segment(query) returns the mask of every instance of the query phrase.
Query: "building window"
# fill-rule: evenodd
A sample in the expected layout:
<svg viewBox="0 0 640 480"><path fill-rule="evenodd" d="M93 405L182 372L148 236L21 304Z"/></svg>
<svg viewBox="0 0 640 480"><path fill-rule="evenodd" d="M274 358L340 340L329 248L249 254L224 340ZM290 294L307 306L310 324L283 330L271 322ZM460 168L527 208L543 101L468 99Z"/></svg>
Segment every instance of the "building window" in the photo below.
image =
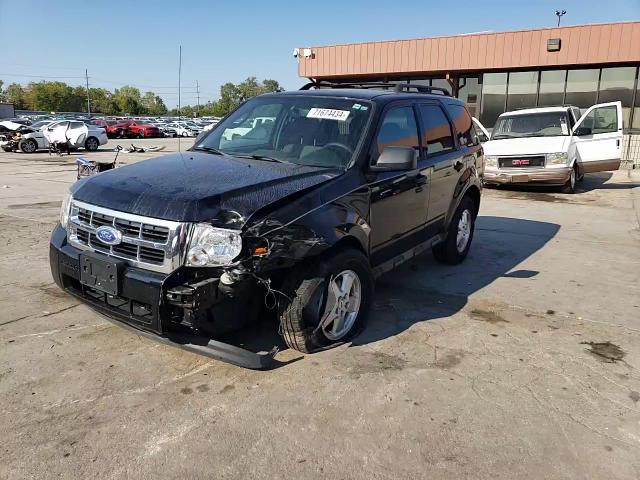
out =
<svg viewBox="0 0 640 480"><path fill-rule="evenodd" d="M432 82L432 86L434 87L446 89L447 93L448 91L450 95L453 95L452 88L451 84L446 79L442 78L435 78L431 80Z"/></svg>
<svg viewBox="0 0 640 480"><path fill-rule="evenodd" d="M478 77L464 77L459 79L458 98L466 103L471 115L479 118L480 100L482 85Z"/></svg>
<svg viewBox="0 0 640 480"><path fill-rule="evenodd" d="M598 103L621 101L623 113L623 128L627 129L630 125L630 117L633 98L633 92L636 74L636 67L620 67L618 68L603 68L601 75Z"/></svg>
<svg viewBox="0 0 640 480"><path fill-rule="evenodd" d="M576 106L583 109L587 108L595 104L597 100L598 82L600 69L589 69L585 70L568 70L565 103Z"/></svg>
<svg viewBox="0 0 640 480"><path fill-rule="evenodd" d="M536 97L538 86L538 71L531 71L529 72L510 72L508 80L508 88L507 109L508 111L536 106Z"/></svg>
<svg viewBox="0 0 640 480"><path fill-rule="evenodd" d="M564 102L564 96L566 76L567 74L566 70L553 70L549 71L541 71L539 94L538 97L538 106L551 106L562 105Z"/></svg>
<svg viewBox="0 0 640 480"><path fill-rule="evenodd" d="M492 128L496 121L499 115L505 112L507 87L507 73L487 73L483 75L483 81L481 105L481 122L485 127Z"/></svg>

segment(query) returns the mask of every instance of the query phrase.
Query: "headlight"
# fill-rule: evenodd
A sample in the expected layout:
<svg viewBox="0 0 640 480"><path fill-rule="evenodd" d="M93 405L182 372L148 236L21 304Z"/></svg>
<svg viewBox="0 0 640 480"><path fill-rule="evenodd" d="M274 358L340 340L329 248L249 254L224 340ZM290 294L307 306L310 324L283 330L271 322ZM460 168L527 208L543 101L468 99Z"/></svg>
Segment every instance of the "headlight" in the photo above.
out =
<svg viewBox="0 0 640 480"><path fill-rule="evenodd" d="M485 156L485 165L488 166L493 167L497 167L498 165L498 157L496 156Z"/></svg>
<svg viewBox="0 0 640 480"><path fill-rule="evenodd" d="M61 206L60 217L60 224L65 228L67 227L69 218L70 210L72 202L72 196L70 192L67 192L65 197L62 202Z"/></svg>
<svg viewBox="0 0 640 480"><path fill-rule="evenodd" d="M568 154L565 152L559 152L557 153L551 153L546 155L546 163L549 164L566 164L568 159Z"/></svg>
<svg viewBox="0 0 640 480"><path fill-rule="evenodd" d="M242 242L240 231L226 229L216 228L206 224L197 224L194 228L186 259L186 265L200 267L229 265L240 253L242 248Z"/></svg>

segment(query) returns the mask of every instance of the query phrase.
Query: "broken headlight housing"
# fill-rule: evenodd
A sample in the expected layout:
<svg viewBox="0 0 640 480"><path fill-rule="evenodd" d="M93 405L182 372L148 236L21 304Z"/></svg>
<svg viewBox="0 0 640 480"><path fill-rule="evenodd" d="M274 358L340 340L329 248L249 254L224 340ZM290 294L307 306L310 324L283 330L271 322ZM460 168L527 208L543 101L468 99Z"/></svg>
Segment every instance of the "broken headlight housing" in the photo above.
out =
<svg viewBox="0 0 640 480"><path fill-rule="evenodd" d="M60 218L60 223L63 228L67 229L69 219L72 202L72 196L70 192L67 192L63 200L61 205Z"/></svg>
<svg viewBox="0 0 640 480"><path fill-rule="evenodd" d="M497 167L498 165L498 157L496 156L487 155L484 157L485 161L485 165L489 167Z"/></svg>
<svg viewBox="0 0 640 480"><path fill-rule="evenodd" d="M240 253L242 249L242 240L240 231L236 230L217 228L207 224L196 224L188 247L188 251L185 262L186 266L201 267L222 266L230 264Z"/></svg>
<svg viewBox="0 0 640 480"><path fill-rule="evenodd" d="M560 152L556 153L552 153L546 154L546 163L549 165L563 165L567 163L568 158L568 154L565 152Z"/></svg>

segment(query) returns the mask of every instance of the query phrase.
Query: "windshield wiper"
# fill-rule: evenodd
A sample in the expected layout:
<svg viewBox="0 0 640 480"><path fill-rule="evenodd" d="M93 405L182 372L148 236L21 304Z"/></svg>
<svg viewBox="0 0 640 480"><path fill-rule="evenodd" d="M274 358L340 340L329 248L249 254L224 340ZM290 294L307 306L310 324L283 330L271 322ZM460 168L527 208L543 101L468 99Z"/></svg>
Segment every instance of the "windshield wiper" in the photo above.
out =
<svg viewBox="0 0 640 480"><path fill-rule="evenodd" d="M216 149L212 147L202 146L197 146L199 147L194 147L193 150L199 151L203 151L209 153L219 155L227 155L226 153L220 150Z"/></svg>
<svg viewBox="0 0 640 480"><path fill-rule="evenodd" d="M234 154L235 157L244 158L249 158L251 159L264 161L282 163L291 163L284 160L279 159L272 157L263 155L245 154Z"/></svg>

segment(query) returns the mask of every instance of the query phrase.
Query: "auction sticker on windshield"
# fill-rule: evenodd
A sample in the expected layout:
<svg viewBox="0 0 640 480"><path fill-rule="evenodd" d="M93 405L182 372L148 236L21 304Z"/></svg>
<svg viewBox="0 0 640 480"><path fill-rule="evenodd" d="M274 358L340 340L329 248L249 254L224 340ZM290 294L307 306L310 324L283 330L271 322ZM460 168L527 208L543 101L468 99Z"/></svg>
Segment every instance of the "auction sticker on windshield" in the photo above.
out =
<svg viewBox="0 0 640 480"><path fill-rule="evenodd" d="M311 108L307 114L307 118L326 119L330 119L340 121L346 121L349 116L350 111L346 110L342 110L321 108Z"/></svg>

